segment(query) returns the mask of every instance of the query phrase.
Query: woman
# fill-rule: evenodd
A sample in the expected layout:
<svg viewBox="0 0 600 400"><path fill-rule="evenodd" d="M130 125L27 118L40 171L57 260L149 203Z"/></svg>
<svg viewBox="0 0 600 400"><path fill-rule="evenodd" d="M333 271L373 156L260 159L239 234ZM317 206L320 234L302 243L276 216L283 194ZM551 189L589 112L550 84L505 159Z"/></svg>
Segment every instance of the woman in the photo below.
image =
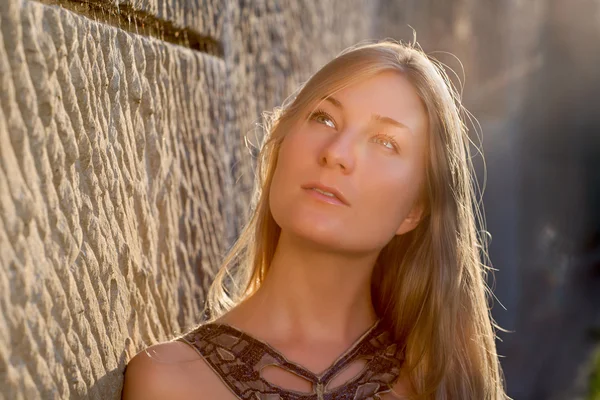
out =
<svg viewBox="0 0 600 400"><path fill-rule="evenodd" d="M322 68L268 120L257 166L258 172L251 217L226 259L208 293L209 319L185 335L138 353L127 366L123 398L128 399L418 399L506 399L496 352L494 326L486 299L485 245L476 232L477 209L466 129L461 118L462 106L443 69L414 46L388 40L350 47Z"/></svg>

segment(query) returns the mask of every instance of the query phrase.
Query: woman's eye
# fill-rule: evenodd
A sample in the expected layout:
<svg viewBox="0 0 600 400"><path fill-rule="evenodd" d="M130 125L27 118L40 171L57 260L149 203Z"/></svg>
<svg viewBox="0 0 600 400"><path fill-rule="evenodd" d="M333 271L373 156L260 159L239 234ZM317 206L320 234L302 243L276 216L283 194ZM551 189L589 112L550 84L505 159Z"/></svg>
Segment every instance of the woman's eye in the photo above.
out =
<svg viewBox="0 0 600 400"><path fill-rule="evenodd" d="M316 121L320 123L324 123L333 128L335 128L335 124L332 117L328 114L325 112L321 110L317 110L311 114L311 118L315 119ZM329 125L327 122L325 121L329 121Z"/></svg>
<svg viewBox="0 0 600 400"><path fill-rule="evenodd" d="M376 140L380 140L383 143L387 143L387 145L383 145L386 147L392 150L397 150L397 146L395 141L393 138L389 137L386 135L382 136L380 136L376 138Z"/></svg>

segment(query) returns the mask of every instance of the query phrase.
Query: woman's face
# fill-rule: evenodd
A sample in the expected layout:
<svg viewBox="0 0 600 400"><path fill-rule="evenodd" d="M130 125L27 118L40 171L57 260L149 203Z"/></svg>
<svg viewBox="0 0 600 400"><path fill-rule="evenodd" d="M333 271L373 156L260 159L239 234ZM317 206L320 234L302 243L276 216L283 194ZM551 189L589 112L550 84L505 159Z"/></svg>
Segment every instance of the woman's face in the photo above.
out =
<svg viewBox="0 0 600 400"><path fill-rule="evenodd" d="M421 208L416 202L419 187L425 177L425 155L428 120L425 109L414 88L399 72L387 71L341 90L322 102L305 124L302 115L283 140L270 191L270 207L274 218L284 233L295 235L335 251L368 252L381 250L395 235L405 233L416 226ZM320 194L311 188L315 183L336 189L343 198L342 202Z"/></svg>

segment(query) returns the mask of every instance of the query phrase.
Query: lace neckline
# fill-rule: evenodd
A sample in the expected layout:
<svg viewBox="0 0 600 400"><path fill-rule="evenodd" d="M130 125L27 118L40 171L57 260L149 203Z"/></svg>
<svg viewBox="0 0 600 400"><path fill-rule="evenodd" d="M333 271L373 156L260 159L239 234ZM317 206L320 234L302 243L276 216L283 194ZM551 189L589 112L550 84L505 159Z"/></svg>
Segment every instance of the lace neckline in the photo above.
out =
<svg viewBox="0 0 600 400"><path fill-rule="evenodd" d="M338 368L345 363L347 359L352 358L356 350L363 342L367 340L369 336L381 323L381 319L378 319L365 331L344 351L333 361L331 365L319 373L315 373L302 365L290 360L278 350L268 343L232 325L226 323L214 322L206 324L223 328L250 342L268 348L279 361L288 365L293 365L298 372L302 370L303 376L311 380L321 381L325 380L327 374L332 371L337 372Z"/></svg>
<svg viewBox="0 0 600 400"><path fill-rule="evenodd" d="M391 386L399 376L403 360L402 353L379 318L375 323L356 339L329 367L317 374L299 364L288 359L271 345L234 326L225 323L209 322L199 326L190 332L175 339L192 346L231 391L241 400L339 400L343 399L366 400L380 399L380 395L391 391ZM268 365L274 365L305 379L313 383L313 391L308 393L281 387L264 379L261 375L262 368ZM328 389L329 382L350 363L359 359L363 359L367 362L360 372L341 385Z"/></svg>

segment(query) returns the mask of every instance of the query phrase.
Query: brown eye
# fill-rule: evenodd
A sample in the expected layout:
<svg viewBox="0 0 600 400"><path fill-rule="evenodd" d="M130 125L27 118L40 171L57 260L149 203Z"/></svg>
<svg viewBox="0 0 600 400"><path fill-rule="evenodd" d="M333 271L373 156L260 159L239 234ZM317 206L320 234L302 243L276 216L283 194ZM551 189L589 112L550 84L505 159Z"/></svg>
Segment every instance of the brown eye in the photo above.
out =
<svg viewBox="0 0 600 400"><path fill-rule="evenodd" d="M311 119L315 119L317 122L322 123L327 120L331 122L332 123L327 125L335 129L335 122L333 118L327 113L324 111L320 109L319 109L311 113Z"/></svg>
<svg viewBox="0 0 600 400"><path fill-rule="evenodd" d="M391 146L383 145L391 150L399 151L398 150L398 146L394 138L389 135L385 134L381 134L377 136L376 135L376 139L381 140L381 142L389 144Z"/></svg>

